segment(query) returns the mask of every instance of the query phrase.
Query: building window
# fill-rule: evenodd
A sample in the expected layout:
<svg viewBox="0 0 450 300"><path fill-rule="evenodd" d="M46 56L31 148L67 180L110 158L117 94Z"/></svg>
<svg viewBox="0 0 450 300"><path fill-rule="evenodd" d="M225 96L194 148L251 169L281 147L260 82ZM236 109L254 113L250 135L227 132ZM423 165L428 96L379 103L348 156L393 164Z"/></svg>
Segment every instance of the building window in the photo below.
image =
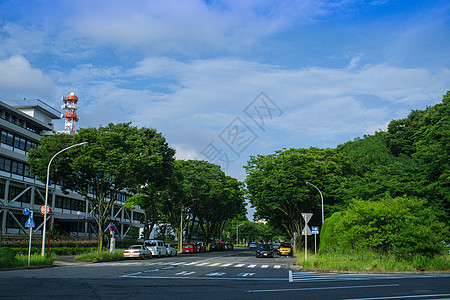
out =
<svg viewBox="0 0 450 300"><path fill-rule="evenodd" d="M3 199L5 194L5 184L2 182L0 182L0 199Z"/></svg>
<svg viewBox="0 0 450 300"><path fill-rule="evenodd" d="M23 138L17 135L14 138L14 148L16 148L25 151L26 149L26 140Z"/></svg>
<svg viewBox="0 0 450 300"><path fill-rule="evenodd" d="M24 165L24 176L30 178L34 178L34 174L30 171L30 169L29 165L25 164Z"/></svg>
<svg viewBox="0 0 450 300"><path fill-rule="evenodd" d="M67 209L70 210L71 208L70 206L71 202L70 204L71 200L70 202L71 199L67 198L63 198L63 209Z"/></svg>
<svg viewBox="0 0 450 300"><path fill-rule="evenodd" d="M8 172L11 172L11 160L6 158L0 157L0 170Z"/></svg>
<svg viewBox="0 0 450 300"><path fill-rule="evenodd" d="M24 190L25 189L12 186L10 186L9 189L9 200L13 200L15 198L21 193L24 191ZM15 200L22 203L30 203L30 200L31 192L29 189L28 191Z"/></svg>
<svg viewBox="0 0 450 300"><path fill-rule="evenodd" d="M10 146L13 146L14 144L14 136L13 134L6 131L2 131L1 136L1 143L6 144Z"/></svg>
<svg viewBox="0 0 450 300"><path fill-rule="evenodd" d="M29 131L34 133L38 133L39 131L36 127L27 123L25 128Z"/></svg>
<svg viewBox="0 0 450 300"><path fill-rule="evenodd" d="M64 198L60 196L56 196L55 203L55 207L58 208L63 208L63 200Z"/></svg>

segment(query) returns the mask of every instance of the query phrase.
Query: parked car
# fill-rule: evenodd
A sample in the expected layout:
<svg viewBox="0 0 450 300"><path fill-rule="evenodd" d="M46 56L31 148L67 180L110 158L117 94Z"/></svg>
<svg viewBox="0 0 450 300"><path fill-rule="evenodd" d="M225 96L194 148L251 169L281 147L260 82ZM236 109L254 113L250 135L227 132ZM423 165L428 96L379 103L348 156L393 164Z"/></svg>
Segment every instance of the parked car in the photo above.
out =
<svg viewBox="0 0 450 300"><path fill-rule="evenodd" d="M143 259L148 258L152 258L152 253L142 245L133 245L128 248L129 249L124 250L124 258L138 258Z"/></svg>
<svg viewBox="0 0 450 300"><path fill-rule="evenodd" d="M271 244L259 244L257 247L256 252L256 256L257 258L262 257L273 257L274 255L273 248Z"/></svg>
<svg viewBox="0 0 450 300"><path fill-rule="evenodd" d="M253 249L256 250L258 244L256 242L252 242L248 244L250 245L248 246L251 251Z"/></svg>
<svg viewBox="0 0 450 300"><path fill-rule="evenodd" d="M165 245L167 249L167 256L177 256L177 249L171 245L170 244L166 244L168 245Z"/></svg>
<svg viewBox="0 0 450 300"><path fill-rule="evenodd" d="M220 243L218 242L213 242L210 246L209 251L220 251L222 247Z"/></svg>
<svg viewBox="0 0 450 300"><path fill-rule="evenodd" d="M147 240L145 241L144 242L144 247L149 250L150 250L153 256L161 257L162 256L167 256L167 248L162 240Z"/></svg>
<svg viewBox="0 0 450 300"><path fill-rule="evenodd" d="M184 245L183 246L182 253L195 253L197 252L196 250L196 246L195 248L194 244L186 244Z"/></svg>
<svg viewBox="0 0 450 300"><path fill-rule="evenodd" d="M225 246L225 250L233 250L234 248L233 244L231 242L227 242L223 245Z"/></svg>
<svg viewBox="0 0 450 300"><path fill-rule="evenodd" d="M196 247L197 252L201 253L206 252L206 247L204 243L202 242L197 242L193 245Z"/></svg>
<svg viewBox="0 0 450 300"><path fill-rule="evenodd" d="M282 242L277 250L277 254L281 256L282 255L292 256L292 247L291 243L287 242Z"/></svg>

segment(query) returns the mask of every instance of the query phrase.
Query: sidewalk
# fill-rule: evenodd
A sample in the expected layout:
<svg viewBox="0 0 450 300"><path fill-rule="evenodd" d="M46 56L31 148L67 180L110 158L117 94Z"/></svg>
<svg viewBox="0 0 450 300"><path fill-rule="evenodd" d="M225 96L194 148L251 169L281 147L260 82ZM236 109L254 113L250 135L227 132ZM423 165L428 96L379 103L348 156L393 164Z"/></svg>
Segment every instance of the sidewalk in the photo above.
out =
<svg viewBox="0 0 450 300"><path fill-rule="evenodd" d="M86 264L91 263L90 261L76 260L75 259L75 255L67 255L63 256L57 256L53 264L53 266L71 266L82 265Z"/></svg>

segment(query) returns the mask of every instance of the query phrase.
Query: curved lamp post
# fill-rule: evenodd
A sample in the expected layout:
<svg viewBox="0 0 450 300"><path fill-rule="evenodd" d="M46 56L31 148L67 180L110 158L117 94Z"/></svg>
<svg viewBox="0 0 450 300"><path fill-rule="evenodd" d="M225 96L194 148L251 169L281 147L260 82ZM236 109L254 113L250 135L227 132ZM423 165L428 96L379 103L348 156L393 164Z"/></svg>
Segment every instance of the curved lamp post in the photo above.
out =
<svg viewBox="0 0 450 300"><path fill-rule="evenodd" d="M54 158L61 153L71 148L82 145L85 146L89 143L88 142L84 142L82 143L76 144L68 147L58 152L53 156L49 162L47 170L46 187L45 199L44 210L44 221L43 225L42 246L42 257L44 257L45 253L45 242L46 226L47 220L48 200L48 196L49 176L51 164Z"/></svg>
<svg viewBox="0 0 450 300"><path fill-rule="evenodd" d="M246 224L244 223L242 223L238 225L236 229L236 244L240 243L239 242L238 228L242 225Z"/></svg>
<svg viewBox="0 0 450 300"><path fill-rule="evenodd" d="M309 182L306 182L306 184L308 184L312 186L319 191L321 197L321 201L322 215L322 226L324 222L324 211L323 200L323 196L320 190L313 184Z"/></svg>

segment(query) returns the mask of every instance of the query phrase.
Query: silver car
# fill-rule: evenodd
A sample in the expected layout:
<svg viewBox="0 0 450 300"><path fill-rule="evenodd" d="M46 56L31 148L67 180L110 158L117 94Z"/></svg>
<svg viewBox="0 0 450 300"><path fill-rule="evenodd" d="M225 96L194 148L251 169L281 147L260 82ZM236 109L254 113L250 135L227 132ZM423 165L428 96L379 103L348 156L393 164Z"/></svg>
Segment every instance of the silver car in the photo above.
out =
<svg viewBox="0 0 450 300"><path fill-rule="evenodd" d="M251 242L249 245L249 249L252 250L252 249L256 250L258 244L254 242Z"/></svg>
<svg viewBox="0 0 450 300"><path fill-rule="evenodd" d="M169 244L166 245L167 251L167 256L177 256L177 249L171 245Z"/></svg>
<svg viewBox="0 0 450 300"><path fill-rule="evenodd" d="M124 250L124 258L138 258L143 259L148 258L152 258L152 254L151 251L147 250L143 245L133 245L128 248L129 249Z"/></svg>

